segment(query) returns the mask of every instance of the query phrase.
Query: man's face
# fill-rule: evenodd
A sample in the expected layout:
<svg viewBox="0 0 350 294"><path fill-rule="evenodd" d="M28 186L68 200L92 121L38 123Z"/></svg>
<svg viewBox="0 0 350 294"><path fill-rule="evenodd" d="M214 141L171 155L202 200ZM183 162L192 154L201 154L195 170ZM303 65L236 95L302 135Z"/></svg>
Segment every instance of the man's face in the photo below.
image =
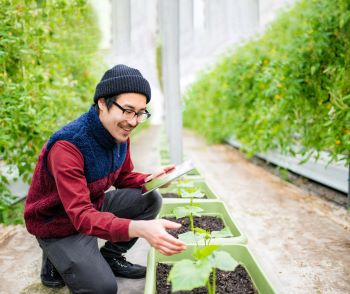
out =
<svg viewBox="0 0 350 294"><path fill-rule="evenodd" d="M99 117L103 125L108 131L115 139L117 143L123 143L127 141L131 132L138 124L137 119L137 115L132 119L127 120L123 115L123 111L115 105L114 105L108 110L104 99L98 99L98 105L100 110L99 113ZM138 93L125 93L119 95L116 101L122 108L132 110L136 112L145 111L146 109L146 96Z"/></svg>

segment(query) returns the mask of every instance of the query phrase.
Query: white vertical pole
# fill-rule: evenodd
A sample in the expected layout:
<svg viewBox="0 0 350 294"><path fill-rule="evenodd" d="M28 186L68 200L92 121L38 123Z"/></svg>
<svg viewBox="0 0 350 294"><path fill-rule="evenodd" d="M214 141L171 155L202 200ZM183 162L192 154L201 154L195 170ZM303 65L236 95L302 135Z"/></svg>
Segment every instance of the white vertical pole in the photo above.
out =
<svg viewBox="0 0 350 294"><path fill-rule="evenodd" d="M244 38L248 38L252 36L258 30L259 26L259 0L239 0L238 2L240 7L240 11L242 22L243 31L244 35L243 36Z"/></svg>
<svg viewBox="0 0 350 294"><path fill-rule="evenodd" d="M114 53L118 55L129 52L131 45L131 7L130 0L112 0L112 44Z"/></svg>
<svg viewBox="0 0 350 294"><path fill-rule="evenodd" d="M225 29L226 36L226 40L227 38L230 43L234 38L235 28L236 15L235 14L235 6L237 2L236 1L226 0L225 0L224 5L224 12L223 14L225 18L225 22L226 30Z"/></svg>
<svg viewBox="0 0 350 294"><path fill-rule="evenodd" d="M193 38L194 28L193 5L193 0L179 0L179 10L180 8L179 23L180 27L179 36L180 60L183 60L182 57L186 58L193 56L193 46L194 42Z"/></svg>
<svg viewBox="0 0 350 294"><path fill-rule="evenodd" d="M168 0L164 1L161 1L161 12L162 36L163 54L162 54L164 90L164 95L166 103L166 118L171 160L174 164L178 164L182 162L182 113L180 96L179 69L179 0Z"/></svg>
<svg viewBox="0 0 350 294"><path fill-rule="evenodd" d="M191 35L192 35L193 31L194 22L193 21L193 17L194 11L193 13L194 5L193 0L180 0L180 17L181 21L180 25L181 31L180 29L181 34L185 33Z"/></svg>

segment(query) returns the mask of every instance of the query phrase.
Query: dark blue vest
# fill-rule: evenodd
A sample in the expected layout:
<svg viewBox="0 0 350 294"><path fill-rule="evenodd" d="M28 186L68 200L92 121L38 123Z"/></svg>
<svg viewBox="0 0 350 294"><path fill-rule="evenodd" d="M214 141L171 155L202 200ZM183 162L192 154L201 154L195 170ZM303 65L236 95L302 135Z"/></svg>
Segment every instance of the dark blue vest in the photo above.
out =
<svg viewBox="0 0 350 294"><path fill-rule="evenodd" d="M46 158L49 151L57 140L62 140L67 141L75 145L81 152L84 158L84 171L88 183L90 183L105 177L119 168L123 163L125 159L127 150L127 143L117 144L111 135L103 126L100 120L97 112L93 106L91 106L90 110L77 119L71 122L52 135L48 141L46 148L45 159L44 161L46 165Z"/></svg>

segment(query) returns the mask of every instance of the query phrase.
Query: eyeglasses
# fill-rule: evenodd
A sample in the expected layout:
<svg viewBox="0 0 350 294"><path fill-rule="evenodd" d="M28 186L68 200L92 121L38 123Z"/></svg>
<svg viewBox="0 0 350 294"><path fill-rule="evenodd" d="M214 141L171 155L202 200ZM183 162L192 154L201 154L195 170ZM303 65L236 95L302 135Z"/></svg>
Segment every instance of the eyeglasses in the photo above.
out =
<svg viewBox="0 0 350 294"><path fill-rule="evenodd" d="M123 113L123 117L127 120L132 120L136 115L137 117L137 122L140 123L145 122L151 115L147 110L144 112L137 112L133 110L124 108L116 102L113 102L113 104L117 106Z"/></svg>

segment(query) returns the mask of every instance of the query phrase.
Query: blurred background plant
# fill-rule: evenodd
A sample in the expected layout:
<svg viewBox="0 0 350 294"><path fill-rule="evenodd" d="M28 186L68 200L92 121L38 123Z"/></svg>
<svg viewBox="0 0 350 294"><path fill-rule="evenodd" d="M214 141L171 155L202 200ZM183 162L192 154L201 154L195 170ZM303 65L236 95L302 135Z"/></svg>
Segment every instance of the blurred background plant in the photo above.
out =
<svg viewBox="0 0 350 294"><path fill-rule="evenodd" d="M232 135L241 142L248 155L273 149L294 155L299 152L306 162L311 156L318 156L322 150L329 152L331 161L345 159L349 164L350 135L350 2L346 0L338 0L336 5L332 0L304 1L299 2L290 10L280 15L277 19L262 36L246 43L232 52L223 56L221 61L214 67L203 72L196 83L191 86L185 95L184 110L184 126L194 129L212 141L221 141Z"/></svg>
<svg viewBox="0 0 350 294"><path fill-rule="evenodd" d="M92 97L97 80L102 71L100 59L97 55L99 39L99 33L93 10L86 0L54 0L40 1L0 0L0 115L0 162L2 167L0 171L0 223L22 223L22 202L10 208L9 204L13 198L8 187L9 177L5 170L18 175L24 182L29 183L40 150L51 133L87 110L92 101Z"/></svg>

